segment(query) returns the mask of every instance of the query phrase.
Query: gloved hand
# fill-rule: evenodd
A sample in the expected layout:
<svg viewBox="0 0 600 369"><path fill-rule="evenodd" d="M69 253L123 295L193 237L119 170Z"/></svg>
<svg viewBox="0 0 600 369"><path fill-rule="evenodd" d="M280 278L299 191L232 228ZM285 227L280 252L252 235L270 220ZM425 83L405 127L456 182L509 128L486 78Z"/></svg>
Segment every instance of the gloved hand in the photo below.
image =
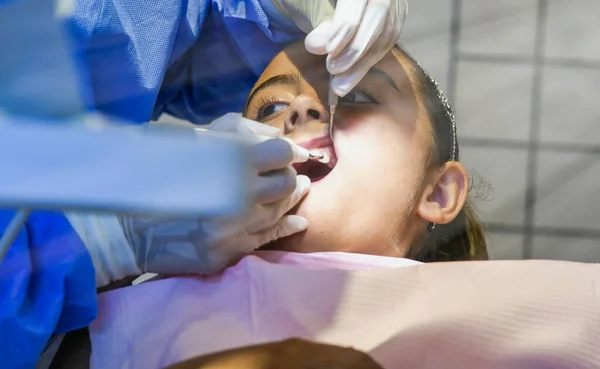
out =
<svg viewBox="0 0 600 369"><path fill-rule="evenodd" d="M271 139L251 145L249 152L253 178L249 181L252 202L243 214L217 219L172 219L90 214L67 214L68 218L90 251L96 269L97 285L104 285L127 276L148 272L168 274L179 274L192 273L205 275L219 272L233 262L269 242L305 230L308 225L307 219L296 215L284 215L306 195L310 187L310 179L305 176L298 176L291 166L293 162L305 161L308 157L308 151L284 139ZM260 142L256 135L271 136L278 134L279 130L240 117L234 114L228 114L211 125L208 129L238 133Z"/></svg>
<svg viewBox="0 0 600 369"><path fill-rule="evenodd" d="M322 55L328 54L327 61L327 69L334 77L332 83L334 91L340 96L344 96L356 86L372 66L379 62L388 51L398 42L408 10L407 0L271 0L275 6L283 16L292 21L303 31L308 34L305 40L306 49L313 54Z"/></svg>

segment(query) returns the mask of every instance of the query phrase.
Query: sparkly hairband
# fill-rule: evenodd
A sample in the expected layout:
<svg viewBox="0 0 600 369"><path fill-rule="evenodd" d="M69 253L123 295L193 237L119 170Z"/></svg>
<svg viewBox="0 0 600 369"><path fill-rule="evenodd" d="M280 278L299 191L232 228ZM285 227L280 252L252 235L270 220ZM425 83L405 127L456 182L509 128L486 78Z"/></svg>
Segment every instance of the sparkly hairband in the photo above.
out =
<svg viewBox="0 0 600 369"><path fill-rule="evenodd" d="M428 73L422 65L416 62L417 66L421 69L422 73L428 78L430 82L434 87L436 91L437 96L442 105L444 109L444 113L449 122L449 128L451 132L451 144L450 161L454 161L457 160L456 154L457 148L457 141L456 122L454 113L448 99L444 93L436 80ZM428 227L428 231L431 232L435 229L437 223L429 223Z"/></svg>
<svg viewBox="0 0 600 369"><path fill-rule="evenodd" d="M422 65L416 62L417 66L420 68L424 75L428 78L430 82L434 87L439 100L444 108L444 113L449 122L449 128L451 132L451 137L452 141L451 144L450 161L454 161L457 160L457 139L456 122L454 113L448 99L440 87L438 82L428 73Z"/></svg>

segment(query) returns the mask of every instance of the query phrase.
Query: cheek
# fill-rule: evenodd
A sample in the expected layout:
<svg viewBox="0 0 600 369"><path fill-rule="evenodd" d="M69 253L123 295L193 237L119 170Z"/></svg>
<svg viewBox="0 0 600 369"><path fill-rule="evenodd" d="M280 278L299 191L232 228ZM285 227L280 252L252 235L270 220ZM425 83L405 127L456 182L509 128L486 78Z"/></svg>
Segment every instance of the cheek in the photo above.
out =
<svg viewBox="0 0 600 369"><path fill-rule="evenodd" d="M366 253L380 255L398 255L392 246L399 231L404 237L411 238L410 234L404 234L403 226L412 212L420 188L424 158L423 148L412 128L407 128L385 116L377 116L361 117L356 114L354 119L344 121L334 136L338 161L336 168L326 179L315 184L296 212L309 220L309 228L305 233L278 241L276 246L287 250L304 252L327 251L340 251Z"/></svg>
<svg viewBox="0 0 600 369"><path fill-rule="evenodd" d="M422 172L424 156L422 147L416 130L405 126L384 116L373 116L352 122L336 133L336 148L338 152L340 172L347 180L348 186L358 188L367 196L362 196L365 202L369 201L376 202L377 209L397 208L406 205L413 200L417 185Z"/></svg>
<svg viewBox="0 0 600 369"><path fill-rule="evenodd" d="M345 251L379 254L388 254L396 234L403 231L403 227L412 211L420 188L424 156L417 140L407 134L396 122L384 117L352 122L335 133L335 140L338 162L335 175L321 187L316 186L308 199L306 210L311 224L318 224L311 232L312 236L318 231L322 235L335 233L338 245Z"/></svg>

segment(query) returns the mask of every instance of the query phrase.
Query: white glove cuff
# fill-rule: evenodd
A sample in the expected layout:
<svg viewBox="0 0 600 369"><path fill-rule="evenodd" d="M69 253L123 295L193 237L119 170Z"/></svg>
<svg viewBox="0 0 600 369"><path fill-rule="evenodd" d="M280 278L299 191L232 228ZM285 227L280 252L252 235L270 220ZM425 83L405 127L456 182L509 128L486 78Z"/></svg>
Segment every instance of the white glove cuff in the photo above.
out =
<svg viewBox="0 0 600 369"><path fill-rule="evenodd" d="M104 215L99 215L79 213L67 213L65 215L89 251L95 268L96 280L97 287L104 286L111 282L119 280L128 276L138 275L143 274L137 264L135 255L131 246L125 236L124 232L117 216L112 214Z"/></svg>

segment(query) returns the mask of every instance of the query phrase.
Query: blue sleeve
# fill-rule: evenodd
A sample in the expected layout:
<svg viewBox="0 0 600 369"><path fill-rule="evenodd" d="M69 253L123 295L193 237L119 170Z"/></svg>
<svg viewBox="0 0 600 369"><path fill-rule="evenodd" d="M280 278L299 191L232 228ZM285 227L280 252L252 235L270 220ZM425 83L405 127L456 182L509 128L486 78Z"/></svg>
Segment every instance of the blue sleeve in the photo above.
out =
<svg viewBox="0 0 600 369"><path fill-rule="evenodd" d="M3 338L0 347L0 366L8 368L33 368L51 335L85 327L95 318L97 311L95 276L92 262L87 250L65 217L61 213L43 212L33 212L11 247L0 267L0 334ZM15 212L7 210L0 210L0 231L3 233Z"/></svg>
<svg viewBox="0 0 600 369"><path fill-rule="evenodd" d="M248 92L268 63L283 47L302 36L299 30L288 27L277 27L271 24L259 0L153 0L77 0L70 28L75 36L76 44L87 63L95 107L105 113L138 122L157 119L163 112L201 124L227 113L242 111Z"/></svg>

